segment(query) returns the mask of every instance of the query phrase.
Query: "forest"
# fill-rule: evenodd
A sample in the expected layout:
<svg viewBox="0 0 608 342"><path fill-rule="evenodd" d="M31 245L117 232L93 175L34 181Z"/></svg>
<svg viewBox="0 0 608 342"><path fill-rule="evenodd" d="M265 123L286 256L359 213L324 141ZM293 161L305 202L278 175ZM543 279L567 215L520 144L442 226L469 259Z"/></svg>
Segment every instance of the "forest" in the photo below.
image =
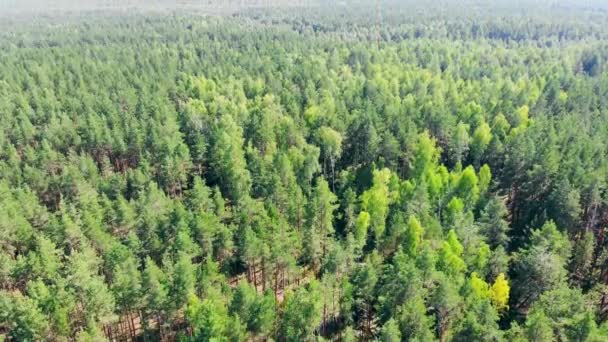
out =
<svg viewBox="0 0 608 342"><path fill-rule="evenodd" d="M309 1L295 7L231 1L220 11L211 14L208 7L168 10L99 8L51 13L12 13L0 5L0 341L509 341L608 341L608 5L603 1L548 0L440 1Z"/></svg>

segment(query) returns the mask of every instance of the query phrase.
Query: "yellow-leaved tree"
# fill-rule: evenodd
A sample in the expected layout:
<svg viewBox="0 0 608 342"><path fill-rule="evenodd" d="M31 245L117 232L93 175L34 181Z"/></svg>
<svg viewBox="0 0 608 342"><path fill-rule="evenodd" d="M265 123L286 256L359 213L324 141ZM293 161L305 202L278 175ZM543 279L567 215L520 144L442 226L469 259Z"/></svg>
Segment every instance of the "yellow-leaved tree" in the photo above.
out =
<svg viewBox="0 0 608 342"><path fill-rule="evenodd" d="M497 310L498 311L506 310L508 307L510 288L508 281L505 277L504 273L500 273L497 277L494 283L491 287L490 291L490 295L492 302Z"/></svg>

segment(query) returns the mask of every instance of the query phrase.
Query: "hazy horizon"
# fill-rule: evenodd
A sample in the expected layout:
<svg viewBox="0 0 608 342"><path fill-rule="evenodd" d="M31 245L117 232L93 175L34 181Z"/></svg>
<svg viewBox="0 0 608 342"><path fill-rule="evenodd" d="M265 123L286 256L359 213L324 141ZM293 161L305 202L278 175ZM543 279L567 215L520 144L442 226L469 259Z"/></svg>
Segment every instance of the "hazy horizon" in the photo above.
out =
<svg viewBox="0 0 608 342"><path fill-rule="evenodd" d="M174 1L166 0L88 0L84 1L70 0L0 0L0 13L31 12L39 13L85 11L108 10L126 10L130 9L143 10L165 10L196 9L214 11L238 10L245 8L301 7L318 6L336 7L365 6L389 6L405 8L415 8L422 5L441 9L447 4L456 4L465 7L471 6L489 9L527 9L532 8L541 9L551 9L565 7L569 8L573 7L582 9L591 8L595 10L608 10L608 2L600 0L579 1L573 0L518 0L514 1L502 0L481 1L477 0L438 0L434 1L404 0L331 0L324 1L318 0L178 0Z"/></svg>

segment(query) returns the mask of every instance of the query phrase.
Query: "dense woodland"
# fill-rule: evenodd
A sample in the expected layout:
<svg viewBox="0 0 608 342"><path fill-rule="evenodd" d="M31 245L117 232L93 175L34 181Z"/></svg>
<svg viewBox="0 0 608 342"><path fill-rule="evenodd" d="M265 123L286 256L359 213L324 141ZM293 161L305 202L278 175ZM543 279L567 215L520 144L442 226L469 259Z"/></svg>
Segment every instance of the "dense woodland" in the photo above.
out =
<svg viewBox="0 0 608 342"><path fill-rule="evenodd" d="M381 2L379 16L373 3L290 9L246 9L216 16L198 12L95 11L31 18L24 15L0 17L0 341L94 341L112 339L207 341L602 341L608 340L608 40L608 8L602 1L467 2Z"/></svg>

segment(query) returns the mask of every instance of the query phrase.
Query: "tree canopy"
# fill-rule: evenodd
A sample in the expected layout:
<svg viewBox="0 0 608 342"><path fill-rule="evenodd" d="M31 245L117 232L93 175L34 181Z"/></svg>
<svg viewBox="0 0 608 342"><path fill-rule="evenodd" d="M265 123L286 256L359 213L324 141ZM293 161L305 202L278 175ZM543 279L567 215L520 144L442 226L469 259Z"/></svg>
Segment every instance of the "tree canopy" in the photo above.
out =
<svg viewBox="0 0 608 342"><path fill-rule="evenodd" d="M54 340L316 341L320 340L371 341L608 341L608 186L608 8L603 1L435 1L379 1L380 23L370 17L377 5L372 1L291 3L279 1L271 8L241 0L162 12L100 9L39 15L0 11L0 340L19 341Z"/></svg>

